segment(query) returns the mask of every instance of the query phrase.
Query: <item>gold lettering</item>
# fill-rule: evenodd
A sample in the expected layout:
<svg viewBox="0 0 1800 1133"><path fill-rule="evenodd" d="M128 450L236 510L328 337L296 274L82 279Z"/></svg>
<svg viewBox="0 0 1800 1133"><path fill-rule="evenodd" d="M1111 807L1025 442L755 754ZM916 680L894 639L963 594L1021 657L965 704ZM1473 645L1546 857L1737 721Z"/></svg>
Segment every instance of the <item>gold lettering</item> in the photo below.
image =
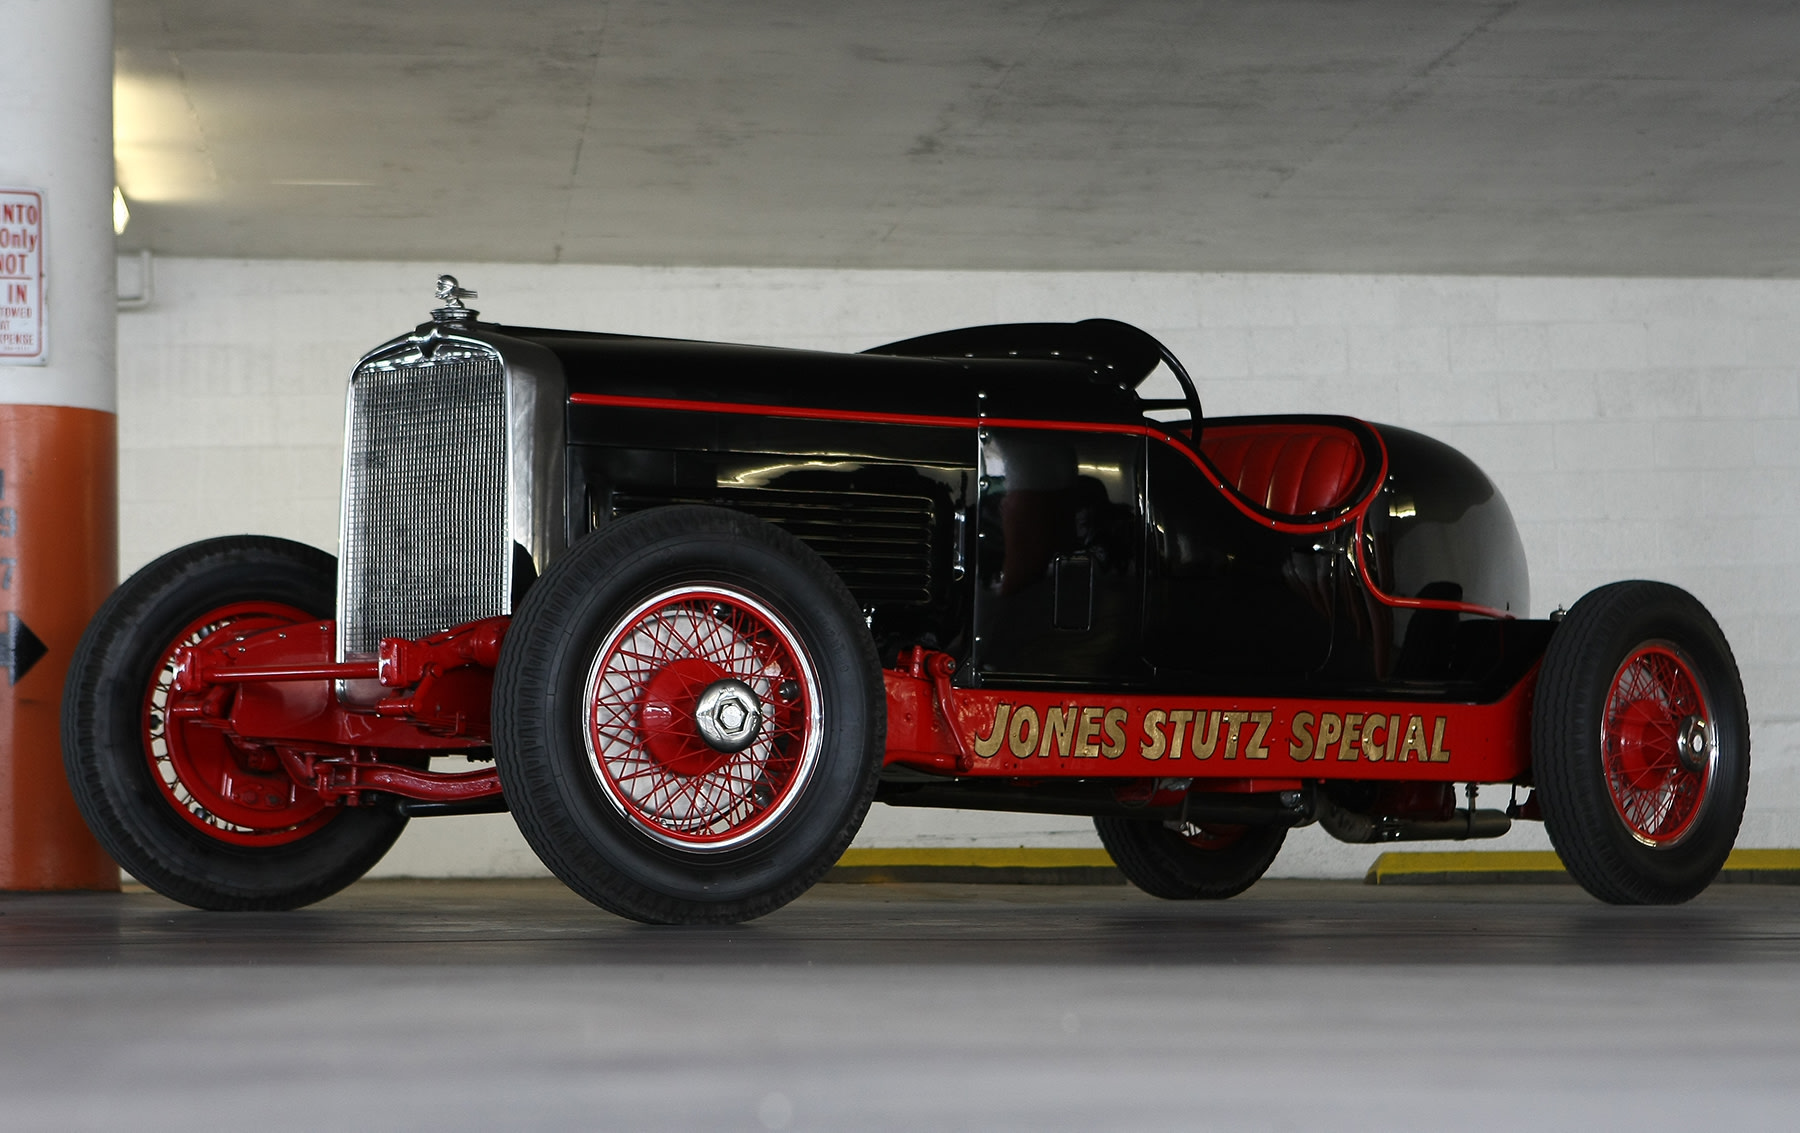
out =
<svg viewBox="0 0 1800 1133"><path fill-rule="evenodd" d="M1117 759L1122 755L1126 742L1125 724L1129 717L1129 711L1123 708L1113 708L1106 711L1103 724L1107 742L1101 747L1101 754L1108 759Z"/></svg>
<svg viewBox="0 0 1800 1133"><path fill-rule="evenodd" d="M1160 760L1167 747L1167 738L1161 727L1167 717L1166 713L1159 709L1153 709L1146 712L1143 723L1143 742L1140 746L1140 757L1146 760ZM1180 758L1178 749L1172 758Z"/></svg>
<svg viewBox="0 0 1800 1133"><path fill-rule="evenodd" d="M1293 718L1289 754L1295 761L1306 761L1312 758L1314 747L1313 737L1308 730L1314 722L1313 714L1306 711L1298 711ZM1322 750L1319 758L1323 758Z"/></svg>
<svg viewBox="0 0 1800 1133"><path fill-rule="evenodd" d="M1398 761L1406 763L1415 751L1419 762L1427 760L1424 732L1421 718L1416 715L1408 718L1407 728Z"/></svg>
<svg viewBox="0 0 1800 1133"><path fill-rule="evenodd" d="M1273 713L1268 711L1249 713L1250 720L1256 727L1245 747L1244 756L1248 759L1267 759L1270 753L1262 741L1273 721Z"/></svg>
<svg viewBox="0 0 1800 1133"><path fill-rule="evenodd" d="M1101 724L1102 708L1089 706L1081 708L1079 716L1079 728L1073 754L1079 758L1097 758L1099 753L1097 741Z"/></svg>
<svg viewBox="0 0 1800 1133"><path fill-rule="evenodd" d="M1325 713L1320 716L1317 750L1319 758L1325 758L1324 753L1336 742L1341 739L1343 732L1343 723L1341 717L1334 713ZM1343 758L1340 750L1339 759Z"/></svg>
<svg viewBox="0 0 1800 1133"><path fill-rule="evenodd" d="M1237 758L1237 743L1241 726L1248 718L1248 713L1239 711L1224 711L1222 716L1227 726L1226 739L1223 757L1228 760Z"/></svg>
<svg viewBox="0 0 1800 1133"><path fill-rule="evenodd" d="M1079 711L1073 706L1048 708L1045 715L1042 739L1037 753L1041 757L1050 757L1054 745L1054 754L1058 757L1068 757L1071 753Z"/></svg>
<svg viewBox="0 0 1800 1133"><path fill-rule="evenodd" d="M977 737L974 741L974 752L980 758L987 759L995 755L1005 741L1007 724L1011 709L1009 704L998 704L990 733L987 737Z"/></svg>
<svg viewBox="0 0 1800 1133"><path fill-rule="evenodd" d="M1385 718L1378 714L1370 714L1362 732L1361 745L1364 756L1370 761L1383 761L1388 755L1386 739L1387 725ZM1377 729L1381 730L1384 739L1376 739Z"/></svg>
<svg viewBox="0 0 1800 1133"><path fill-rule="evenodd" d="M1430 755L1430 762L1450 762L1451 752L1443 746L1444 735L1447 722L1445 717L1440 716L1435 718Z"/></svg>
<svg viewBox="0 0 1800 1133"><path fill-rule="evenodd" d="M1014 710L1007 734L1009 752L1017 759L1027 759L1032 756L1038 742L1040 731L1039 717L1034 707L1027 705L1020 705Z"/></svg>
<svg viewBox="0 0 1800 1133"><path fill-rule="evenodd" d="M1340 751L1340 759L1354 760L1358 758L1358 752L1361 726L1364 718L1362 714L1345 714L1344 734Z"/></svg>
<svg viewBox="0 0 1800 1133"><path fill-rule="evenodd" d="M1403 716L1398 714L1393 714L1388 717L1385 759L1392 761L1396 758L1401 741Z"/></svg>
<svg viewBox="0 0 1800 1133"><path fill-rule="evenodd" d="M1195 727L1191 744L1191 752L1196 759L1205 760L1212 756L1218 744L1220 728L1220 711L1195 713Z"/></svg>
<svg viewBox="0 0 1800 1133"><path fill-rule="evenodd" d="M1169 719L1172 726L1169 755L1170 760L1182 758L1183 744L1187 726L1196 717L1192 710L1170 710Z"/></svg>

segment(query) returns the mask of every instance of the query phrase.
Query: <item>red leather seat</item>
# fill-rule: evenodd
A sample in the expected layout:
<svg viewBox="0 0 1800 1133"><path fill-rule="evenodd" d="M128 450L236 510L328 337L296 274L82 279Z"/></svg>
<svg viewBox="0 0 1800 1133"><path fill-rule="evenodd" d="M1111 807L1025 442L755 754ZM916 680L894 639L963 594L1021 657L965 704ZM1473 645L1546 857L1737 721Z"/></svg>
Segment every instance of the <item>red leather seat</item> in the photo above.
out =
<svg viewBox="0 0 1800 1133"><path fill-rule="evenodd" d="M1330 424L1273 422L1269 423L1204 425L1200 449L1224 478L1244 496L1272 512L1295 517L1336 510L1351 502L1350 496L1363 476L1364 466L1361 444L1349 430Z"/></svg>

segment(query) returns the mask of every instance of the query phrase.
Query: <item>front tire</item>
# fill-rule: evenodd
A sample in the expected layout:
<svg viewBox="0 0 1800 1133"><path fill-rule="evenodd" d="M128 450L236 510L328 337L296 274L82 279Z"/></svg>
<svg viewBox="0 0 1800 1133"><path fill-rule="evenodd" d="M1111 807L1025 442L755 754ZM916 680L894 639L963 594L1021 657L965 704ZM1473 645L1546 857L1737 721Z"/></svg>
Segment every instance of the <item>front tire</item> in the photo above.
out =
<svg viewBox="0 0 1800 1133"><path fill-rule="evenodd" d="M1749 773L1749 728L1743 689L1732 653L1719 627L1698 600L1679 588L1649 581L1629 581L1598 588L1575 603L1554 634L1543 658L1533 709L1533 774L1549 837L1570 874L1595 897L1613 904L1673 904L1689 900L1712 883L1733 847L1745 808Z"/></svg>
<svg viewBox="0 0 1800 1133"><path fill-rule="evenodd" d="M1244 891L1262 877L1278 855L1288 828L1278 824L1252 826L1184 824L1148 819L1097 817L1094 821L1097 832L1116 865L1135 886L1154 896L1173 900L1230 898Z"/></svg>
<svg viewBox="0 0 1800 1133"><path fill-rule="evenodd" d="M798 897L831 867L854 836L873 798L885 745L885 695L877 658L853 598L830 568L801 542L765 522L723 508L668 507L625 517L578 544L549 568L529 592L508 633L496 677L493 712L496 761L516 823L548 868L587 900L622 916L649 923L735 923L763 915Z"/></svg>
<svg viewBox="0 0 1800 1133"><path fill-rule="evenodd" d="M166 554L135 573L101 605L72 658L62 709L62 740L66 774L86 823L110 855L136 879L177 902L212 910L290 909L317 901L358 879L383 856L407 821L389 805L350 808L328 804L289 777L270 753L243 749L215 729L171 718L164 712L176 649L219 633L249 632L333 616L336 560L315 548L271 537L239 536L199 542Z"/></svg>

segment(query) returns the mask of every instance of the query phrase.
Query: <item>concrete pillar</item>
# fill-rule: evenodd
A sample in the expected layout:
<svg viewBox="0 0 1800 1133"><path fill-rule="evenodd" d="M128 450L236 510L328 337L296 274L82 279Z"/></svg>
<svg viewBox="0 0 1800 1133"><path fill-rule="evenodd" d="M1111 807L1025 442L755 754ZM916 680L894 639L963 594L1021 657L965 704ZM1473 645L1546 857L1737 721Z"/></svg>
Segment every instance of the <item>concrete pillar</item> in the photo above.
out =
<svg viewBox="0 0 1800 1133"><path fill-rule="evenodd" d="M0 889L117 888L118 871L85 828L64 778L57 725L65 672L85 624L116 581L116 336L114 235L111 227L113 38L111 0L0 0L0 26L9 50L0 74L0 190L21 189L41 194L34 213L31 193L0 194L0 315L9 329L0 329L0 670Z"/></svg>

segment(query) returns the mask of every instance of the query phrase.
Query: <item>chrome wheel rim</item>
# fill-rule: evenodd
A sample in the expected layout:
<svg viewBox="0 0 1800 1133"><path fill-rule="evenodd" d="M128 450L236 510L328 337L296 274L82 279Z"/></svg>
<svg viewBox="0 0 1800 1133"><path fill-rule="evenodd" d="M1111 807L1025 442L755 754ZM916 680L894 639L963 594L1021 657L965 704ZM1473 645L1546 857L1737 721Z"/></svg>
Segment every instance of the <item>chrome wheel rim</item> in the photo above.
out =
<svg viewBox="0 0 1800 1133"><path fill-rule="evenodd" d="M583 735L592 775L612 806L637 830L660 843L688 851L721 852L754 841L779 823L799 798L816 767L821 745L821 691L817 672L788 621L754 596L727 585L699 583L667 589L646 599L625 614L597 650L585 684ZM735 710L726 726L702 727L697 713L710 692L710 705L736 705L754 714L753 735L747 742L735 731Z"/></svg>

